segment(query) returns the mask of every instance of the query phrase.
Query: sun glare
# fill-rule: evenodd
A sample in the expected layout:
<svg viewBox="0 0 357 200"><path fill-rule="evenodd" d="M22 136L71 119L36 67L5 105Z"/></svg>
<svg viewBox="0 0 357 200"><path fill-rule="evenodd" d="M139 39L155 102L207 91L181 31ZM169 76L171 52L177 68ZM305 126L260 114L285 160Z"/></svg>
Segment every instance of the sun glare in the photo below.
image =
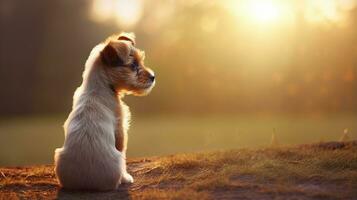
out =
<svg viewBox="0 0 357 200"><path fill-rule="evenodd" d="M308 21L317 23L322 22L343 22L347 15L349 10L353 9L356 5L356 1L354 0L310 0L306 2L305 17Z"/></svg>
<svg viewBox="0 0 357 200"><path fill-rule="evenodd" d="M91 12L91 18L95 21L99 22L103 22L114 19L119 26L126 27L131 27L135 25L140 19L142 14L142 0L93 0Z"/></svg>
<svg viewBox="0 0 357 200"><path fill-rule="evenodd" d="M246 5L245 6L247 17L256 22L263 23L269 23L276 22L280 16L281 15L281 11L278 5L271 1L267 1L259 0L261 1L255 0L257 1L248 1Z"/></svg>
<svg viewBox="0 0 357 200"><path fill-rule="evenodd" d="M298 12L303 11L304 18L310 23L327 24L343 24L347 21L350 11L356 8L357 0L298 0L294 1L282 0L226 0L218 3L226 8L234 16L241 22L248 23L249 25L254 24L257 26L264 26L294 24ZM119 27L130 28L137 24L141 20L143 11L143 0L92 0L92 6L90 11L91 17L95 21L101 23L109 21L115 22ZM166 18L165 13L168 6L160 5L158 9L155 12L149 13L148 17L157 15L159 18L154 20L156 24L162 18ZM215 30L215 21L210 22L210 19L203 18L201 24L204 31L211 31ZM160 13L164 13L163 17ZM216 18L212 14L212 18Z"/></svg>
<svg viewBox="0 0 357 200"><path fill-rule="evenodd" d="M93 1L90 14L91 14L91 19L97 22L103 22L107 20L112 17L113 7L113 1L111 0L93 0Z"/></svg>
<svg viewBox="0 0 357 200"><path fill-rule="evenodd" d="M309 22L322 24L327 22L331 24L343 24L346 20L350 11L355 8L357 4L357 0L301 0L296 1L272 0L243 0L239 1L235 0L231 0L224 6L240 21L248 22L249 24L264 25L289 24L293 24L301 7L303 10L304 18Z"/></svg>
<svg viewBox="0 0 357 200"><path fill-rule="evenodd" d="M117 0L116 2L114 15L117 23L120 25L127 26L131 26L137 23L141 17L142 10L141 1L139 0Z"/></svg>
<svg viewBox="0 0 357 200"><path fill-rule="evenodd" d="M226 6L231 13L241 22L242 21L246 22L250 24L261 25L265 26L266 25L274 25L283 23L290 22L294 19L294 15L292 7L286 2L279 1L275 0L249 0L239 1L231 0Z"/></svg>

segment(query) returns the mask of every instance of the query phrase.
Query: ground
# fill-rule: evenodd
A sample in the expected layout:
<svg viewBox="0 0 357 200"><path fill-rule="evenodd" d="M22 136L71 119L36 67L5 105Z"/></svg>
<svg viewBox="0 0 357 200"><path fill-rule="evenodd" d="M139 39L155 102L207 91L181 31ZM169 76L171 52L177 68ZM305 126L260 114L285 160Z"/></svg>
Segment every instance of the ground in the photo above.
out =
<svg viewBox="0 0 357 200"><path fill-rule="evenodd" d="M21 167L6 167L0 168L0 199L130 199L357 199L357 141L351 142L333 142L294 146L279 146L255 149L243 149L171 155L171 156L129 160L128 165L130 173L134 176L135 183L131 185L122 185L118 191L107 192L73 191L61 190L55 177L52 165Z"/></svg>

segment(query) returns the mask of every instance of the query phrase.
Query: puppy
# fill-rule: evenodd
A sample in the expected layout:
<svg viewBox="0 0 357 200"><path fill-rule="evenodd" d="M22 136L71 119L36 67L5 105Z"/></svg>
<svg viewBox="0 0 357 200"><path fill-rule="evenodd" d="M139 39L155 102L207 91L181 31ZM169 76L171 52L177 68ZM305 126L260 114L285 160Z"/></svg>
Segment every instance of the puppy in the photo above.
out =
<svg viewBox="0 0 357 200"><path fill-rule="evenodd" d="M132 183L133 179L131 175L127 173L126 166L127 133L130 119L130 113L128 108L122 100L124 94L143 95L148 94L154 86L155 82L155 77L153 71L144 66L145 53L135 47L135 38L134 34L123 33L119 35L109 37L106 41L96 46L91 52L85 64L85 69L83 75L83 81L80 87L76 91L73 98L73 106L68 118L64 124L65 138L63 147L55 150L55 171L58 179L61 186L68 189L84 189L105 191L117 189L118 185L122 183Z"/></svg>

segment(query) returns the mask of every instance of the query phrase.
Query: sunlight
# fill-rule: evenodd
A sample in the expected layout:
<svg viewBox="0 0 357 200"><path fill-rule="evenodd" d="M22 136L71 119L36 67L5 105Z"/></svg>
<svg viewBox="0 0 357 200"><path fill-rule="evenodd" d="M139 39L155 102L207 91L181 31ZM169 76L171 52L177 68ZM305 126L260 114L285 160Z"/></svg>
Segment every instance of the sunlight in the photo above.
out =
<svg viewBox="0 0 357 200"><path fill-rule="evenodd" d="M142 11L142 5L140 0L117 0L116 2L114 15L117 23L119 24L117 25L122 25L128 27L133 25L137 23L141 17Z"/></svg>
<svg viewBox="0 0 357 200"><path fill-rule="evenodd" d="M305 17L306 19L311 22L316 22L318 23L323 22L343 22L350 10L352 10L356 5L356 0L309 0L306 2Z"/></svg>
<svg viewBox="0 0 357 200"><path fill-rule="evenodd" d="M257 22L265 24L269 23L276 22L279 17L281 17L281 11L278 5L272 1L260 0L255 0L253 1L248 1L246 5L245 6L246 13L249 18L254 21Z"/></svg>
<svg viewBox="0 0 357 200"><path fill-rule="evenodd" d="M346 21L351 10L353 10L357 5L357 0L304 0L293 2L295 1L266 0L244 0L240 1L232 0L228 0L229 3L225 4L225 7L239 20L241 20L258 25L272 25L293 24L296 18L297 13L301 7L302 8L304 17L308 22L322 24L329 22L329 23L342 24Z"/></svg>
<svg viewBox="0 0 357 200"><path fill-rule="evenodd" d="M112 17L113 7L113 0L93 0L92 6L91 9L91 19L97 22L103 22L107 20Z"/></svg>
<svg viewBox="0 0 357 200"><path fill-rule="evenodd" d="M108 20L114 20L120 26L127 27L131 27L135 25L140 19L142 14L142 0L93 0L90 14L93 21L100 22L104 22Z"/></svg>
<svg viewBox="0 0 357 200"><path fill-rule="evenodd" d="M274 25L288 23L286 24L291 24L294 19L294 14L292 6L289 2L274 0L254 0L236 1L232 0L225 6L233 15L237 17L238 20L242 20L249 23L249 24L253 23L257 25L263 25L261 26L270 25Z"/></svg>
<svg viewBox="0 0 357 200"><path fill-rule="evenodd" d="M337 10L336 1L332 0L313 0L315 1L310 0L312 1L307 1L307 5L306 12L305 16L308 21L313 22L332 21L336 21L340 20L342 16L338 9Z"/></svg>
<svg viewBox="0 0 357 200"><path fill-rule="evenodd" d="M304 17L308 22L322 24L327 23L343 24L346 20L350 11L356 8L357 0L315 0L293 1L271 0L243 0L239 1L235 0L227 0L227 2L222 4L229 11L239 20L261 26L274 25L293 24L300 6L302 8ZM143 10L143 0L92 0L92 4L90 12L91 18L94 21L101 23L111 20L115 22L120 27L130 28L138 23L142 16ZM214 30L214 23L207 22L207 19L202 19L202 26L204 31L209 31ZM147 17L153 16L166 11L164 7L162 7ZM160 20L159 18L154 21Z"/></svg>

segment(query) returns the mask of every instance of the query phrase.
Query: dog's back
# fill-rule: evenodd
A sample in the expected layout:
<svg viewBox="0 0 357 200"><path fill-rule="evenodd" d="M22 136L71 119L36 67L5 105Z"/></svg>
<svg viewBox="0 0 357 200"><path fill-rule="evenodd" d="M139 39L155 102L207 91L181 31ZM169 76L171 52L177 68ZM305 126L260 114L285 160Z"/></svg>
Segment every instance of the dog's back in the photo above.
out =
<svg viewBox="0 0 357 200"><path fill-rule="evenodd" d="M65 188L72 189L82 189L111 190L116 189L120 182L122 165L122 156L120 152L115 149L114 127L115 119L113 112L101 103L101 101L85 94L80 94L78 99L64 126L66 134L65 142L63 148L56 149L55 156L56 173L61 185Z"/></svg>

